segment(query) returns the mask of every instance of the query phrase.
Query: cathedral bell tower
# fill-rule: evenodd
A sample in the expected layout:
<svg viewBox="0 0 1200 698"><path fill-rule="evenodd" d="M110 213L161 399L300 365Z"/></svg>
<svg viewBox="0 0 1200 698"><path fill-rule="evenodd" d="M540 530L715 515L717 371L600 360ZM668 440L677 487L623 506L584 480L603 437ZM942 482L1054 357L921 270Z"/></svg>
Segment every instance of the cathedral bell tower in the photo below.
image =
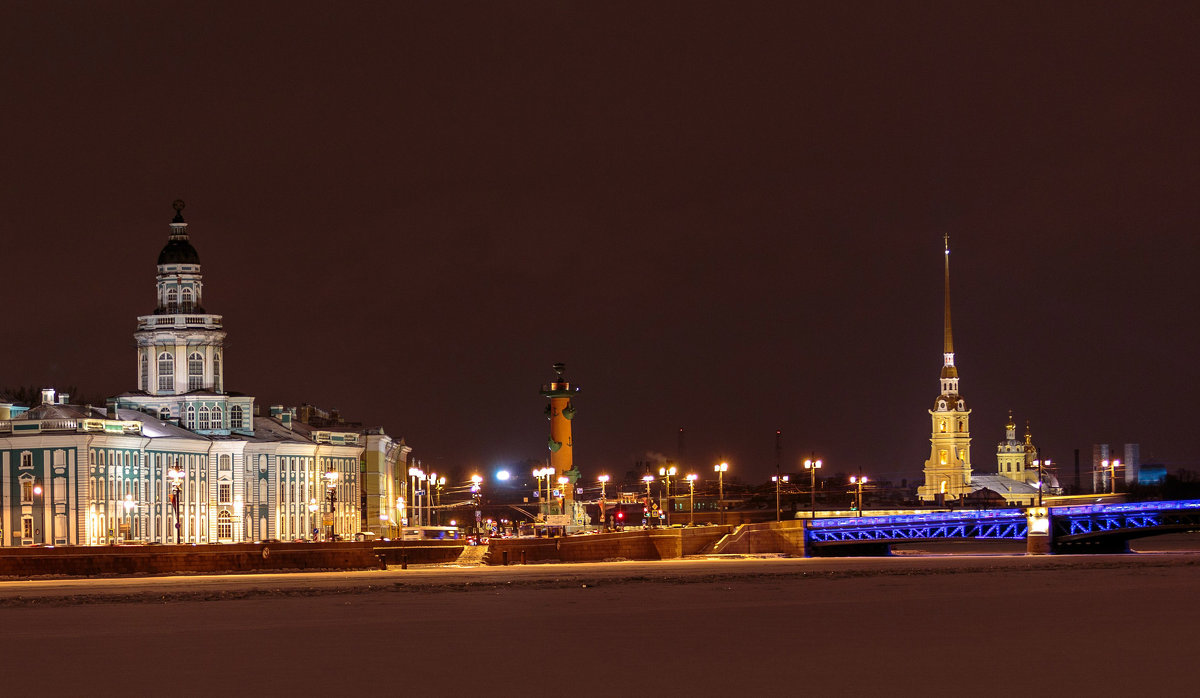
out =
<svg viewBox="0 0 1200 698"><path fill-rule="evenodd" d="M206 313L203 307L203 287L199 256L189 240L188 225L181 214L185 203L177 199L173 204L176 213L170 224L168 240L159 255L157 263L156 304L153 314L139 317L135 339L137 344L138 390L150 396L178 396L194 391L202 391L219 394L224 392L223 367L223 342L225 337L220 316Z"/></svg>
<svg viewBox="0 0 1200 698"><path fill-rule="evenodd" d="M924 465L925 484L918 488L918 497L925 502L940 502L957 500L971 491L971 477L969 417L970 413L959 393L959 378L956 364L951 331L949 245L947 234L944 238L944 277L945 291L943 364L940 375L940 393L929 413L932 421L931 444L931 455Z"/></svg>

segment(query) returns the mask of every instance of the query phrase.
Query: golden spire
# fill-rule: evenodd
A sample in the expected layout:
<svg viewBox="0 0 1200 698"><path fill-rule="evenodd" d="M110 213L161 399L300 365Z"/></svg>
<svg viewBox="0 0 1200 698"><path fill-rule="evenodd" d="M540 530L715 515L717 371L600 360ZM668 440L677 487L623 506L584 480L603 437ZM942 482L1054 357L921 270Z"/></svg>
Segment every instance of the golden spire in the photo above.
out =
<svg viewBox="0 0 1200 698"><path fill-rule="evenodd" d="M1015 430L1016 426L1013 418L1013 414L1012 410L1008 410L1008 420L1005 427L1009 430Z"/></svg>
<svg viewBox="0 0 1200 698"><path fill-rule="evenodd" d="M954 353L952 337L950 304L949 247L949 236L947 232L944 236L945 250L945 298L944 321L944 344L943 355L944 363L941 373L941 379L957 379L958 375L954 360ZM953 392L957 392L957 384L955 383Z"/></svg>
<svg viewBox="0 0 1200 698"><path fill-rule="evenodd" d="M950 253L948 241L949 237L948 233L944 235L945 251L945 303L944 326L944 352L950 354L954 351L953 346L951 324L950 289L950 276L949 257Z"/></svg>

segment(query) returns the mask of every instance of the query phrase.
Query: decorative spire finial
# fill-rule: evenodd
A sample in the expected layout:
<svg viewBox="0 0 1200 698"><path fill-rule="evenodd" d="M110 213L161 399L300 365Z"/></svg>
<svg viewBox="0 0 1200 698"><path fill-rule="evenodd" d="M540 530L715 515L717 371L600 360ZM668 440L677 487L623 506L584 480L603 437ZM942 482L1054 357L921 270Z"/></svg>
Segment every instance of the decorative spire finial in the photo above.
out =
<svg viewBox="0 0 1200 698"><path fill-rule="evenodd" d="M176 213L172 223L185 223L184 219L182 215L182 211L185 207L185 202L181 199L177 199L171 204Z"/></svg>
<svg viewBox="0 0 1200 698"><path fill-rule="evenodd" d="M952 355L954 351L953 347L951 323L950 298L949 245L949 235L944 233L945 253L945 300L944 323L944 353Z"/></svg>

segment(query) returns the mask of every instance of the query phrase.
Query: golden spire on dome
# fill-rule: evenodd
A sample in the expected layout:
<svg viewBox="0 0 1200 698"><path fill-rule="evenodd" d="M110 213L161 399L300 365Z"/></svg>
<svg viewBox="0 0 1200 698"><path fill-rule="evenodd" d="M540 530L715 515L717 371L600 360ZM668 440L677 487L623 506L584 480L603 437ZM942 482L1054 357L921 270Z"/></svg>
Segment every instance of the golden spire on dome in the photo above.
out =
<svg viewBox="0 0 1200 698"><path fill-rule="evenodd" d="M953 353L953 347L951 323L950 289L949 244L949 235L944 233L945 255L945 298L944 331L944 353Z"/></svg>
<svg viewBox="0 0 1200 698"><path fill-rule="evenodd" d="M945 252L945 269L944 280L945 288L944 329L944 343L943 356L944 362L941 374L942 379L952 378L957 379L958 375L954 360L954 351L952 337L950 301L949 246L949 236L947 232L944 236Z"/></svg>

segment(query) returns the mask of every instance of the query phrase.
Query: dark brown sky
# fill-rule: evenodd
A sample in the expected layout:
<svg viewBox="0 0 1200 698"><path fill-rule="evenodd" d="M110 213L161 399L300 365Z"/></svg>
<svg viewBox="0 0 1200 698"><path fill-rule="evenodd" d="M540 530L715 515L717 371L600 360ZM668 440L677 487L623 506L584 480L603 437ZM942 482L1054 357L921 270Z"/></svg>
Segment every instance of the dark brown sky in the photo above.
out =
<svg viewBox="0 0 1200 698"><path fill-rule="evenodd" d="M480 467L545 454L546 424L537 390L559 360L583 389L575 424L577 461L586 472L620 471L646 450L675 455L677 428L687 428L687 457L704 471L723 457L741 474L764 478L774 466L774 430L783 429L785 467L814 451L841 470L912 479L928 454L929 418L940 364L942 234L952 235L955 332L963 393L972 408L976 470L990 472L1008 408L1032 422L1037 441L1060 463L1097 441L1140 441L1145 457L1197 467L1197 233L1200 169L1199 13L1191 3L738 3L5 3L0 10L0 122L5 138L0 197L7 288L0 384L76 385L108 395L135 387L134 317L153 308L154 264L180 197L205 271L207 308L226 317L228 387L273 402L327 405L405 437L427 464Z"/></svg>

